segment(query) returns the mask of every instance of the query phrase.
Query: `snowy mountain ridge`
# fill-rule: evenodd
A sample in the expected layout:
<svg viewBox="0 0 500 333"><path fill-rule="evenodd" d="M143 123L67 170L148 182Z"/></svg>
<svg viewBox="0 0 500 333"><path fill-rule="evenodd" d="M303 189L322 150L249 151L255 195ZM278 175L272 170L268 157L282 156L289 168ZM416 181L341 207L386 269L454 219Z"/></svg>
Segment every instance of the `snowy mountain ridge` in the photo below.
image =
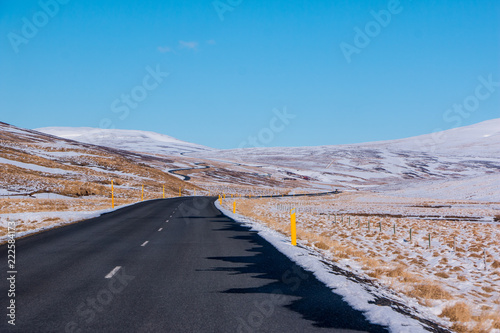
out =
<svg viewBox="0 0 500 333"><path fill-rule="evenodd" d="M192 152L209 151L211 148L200 145L179 140L170 136L153 132L136 130L104 129L85 127L45 127L34 130L47 134L86 143L119 149L157 155L155 154L168 155L180 155L184 153Z"/></svg>

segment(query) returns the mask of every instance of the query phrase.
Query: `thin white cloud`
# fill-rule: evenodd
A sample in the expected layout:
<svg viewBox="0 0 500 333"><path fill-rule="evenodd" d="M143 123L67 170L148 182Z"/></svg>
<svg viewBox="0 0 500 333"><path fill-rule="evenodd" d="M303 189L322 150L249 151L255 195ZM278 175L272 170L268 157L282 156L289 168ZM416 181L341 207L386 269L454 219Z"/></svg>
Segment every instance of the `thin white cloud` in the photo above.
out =
<svg viewBox="0 0 500 333"><path fill-rule="evenodd" d="M212 39L208 40L205 42L210 45L215 45L216 43L216 41Z"/></svg>
<svg viewBox="0 0 500 333"><path fill-rule="evenodd" d="M185 48L193 50L197 50L199 43L195 41L187 41L189 42L183 41L179 41L179 47L181 48Z"/></svg>
<svg viewBox="0 0 500 333"><path fill-rule="evenodd" d="M172 49L170 47L164 46L159 46L158 49L159 52L164 53L172 52Z"/></svg>

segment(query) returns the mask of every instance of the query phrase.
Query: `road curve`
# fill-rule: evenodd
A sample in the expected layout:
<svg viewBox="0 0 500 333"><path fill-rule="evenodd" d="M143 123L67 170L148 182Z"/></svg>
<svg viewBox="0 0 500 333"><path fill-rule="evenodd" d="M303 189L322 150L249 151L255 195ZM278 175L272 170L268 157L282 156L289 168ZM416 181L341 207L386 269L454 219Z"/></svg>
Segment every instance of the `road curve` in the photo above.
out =
<svg viewBox="0 0 500 333"><path fill-rule="evenodd" d="M16 326L8 325L6 315L9 299L6 291L10 288L5 275L7 271L7 245L0 246L0 259L2 272L0 301L1 307L5 313L0 323L0 332L359 332L385 332L385 328L368 323L362 313L353 309L310 273L305 271L248 228L221 214L213 204L215 198L197 197L183 197L143 202L85 221L16 240L16 265L17 273L15 286Z"/></svg>
<svg viewBox="0 0 500 333"><path fill-rule="evenodd" d="M172 169L167 171L177 176L181 176L183 181L188 181L192 178L189 176L177 173L177 171L195 170L198 169L206 169L211 167L209 166L204 166L200 167L190 168L186 168Z"/></svg>

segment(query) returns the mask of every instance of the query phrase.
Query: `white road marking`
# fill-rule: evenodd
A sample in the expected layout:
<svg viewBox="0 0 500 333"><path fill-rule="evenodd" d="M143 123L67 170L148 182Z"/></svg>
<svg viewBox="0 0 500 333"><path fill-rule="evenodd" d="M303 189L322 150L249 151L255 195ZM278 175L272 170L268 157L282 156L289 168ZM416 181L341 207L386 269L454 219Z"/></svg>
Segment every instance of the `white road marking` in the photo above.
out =
<svg viewBox="0 0 500 333"><path fill-rule="evenodd" d="M106 279L109 279L113 277L121 267L122 266L116 266L112 271L105 276Z"/></svg>
<svg viewBox="0 0 500 333"><path fill-rule="evenodd" d="M150 241L146 241L140 246L143 247Z"/></svg>
<svg viewBox="0 0 500 333"><path fill-rule="evenodd" d="M159 228L158 232L159 231L162 231L163 228Z"/></svg>
<svg viewBox="0 0 500 333"><path fill-rule="evenodd" d="M169 222L168 218L165 222Z"/></svg>

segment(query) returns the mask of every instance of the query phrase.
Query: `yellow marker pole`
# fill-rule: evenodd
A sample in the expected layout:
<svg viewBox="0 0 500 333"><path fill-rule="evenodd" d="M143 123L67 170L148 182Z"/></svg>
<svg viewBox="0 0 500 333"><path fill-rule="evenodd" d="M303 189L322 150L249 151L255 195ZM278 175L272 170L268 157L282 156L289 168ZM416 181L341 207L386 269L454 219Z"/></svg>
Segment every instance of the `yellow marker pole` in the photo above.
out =
<svg viewBox="0 0 500 333"><path fill-rule="evenodd" d="M296 215L295 208L294 208L290 211L291 227L291 244L294 246L296 246Z"/></svg>
<svg viewBox="0 0 500 333"><path fill-rule="evenodd" d="M225 200L226 196L225 193L223 193L223 197Z"/></svg>
<svg viewBox="0 0 500 333"><path fill-rule="evenodd" d="M222 206L222 198L220 194L219 195L219 202Z"/></svg>
<svg viewBox="0 0 500 333"><path fill-rule="evenodd" d="M163 200L165 197L165 187L163 184L162 196Z"/></svg>
<svg viewBox="0 0 500 333"><path fill-rule="evenodd" d="M233 201L233 215L236 211L236 203L237 202Z"/></svg>
<svg viewBox="0 0 500 333"><path fill-rule="evenodd" d="M112 202L112 208L114 208L114 187L113 180L111 180L111 186Z"/></svg>
<svg viewBox="0 0 500 333"><path fill-rule="evenodd" d="M179 187L179 197L181 197L182 196L181 191L181 187Z"/></svg>
<svg viewBox="0 0 500 333"><path fill-rule="evenodd" d="M141 196L141 201L143 201L144 189L144 185L142 185Z"/></svg>

